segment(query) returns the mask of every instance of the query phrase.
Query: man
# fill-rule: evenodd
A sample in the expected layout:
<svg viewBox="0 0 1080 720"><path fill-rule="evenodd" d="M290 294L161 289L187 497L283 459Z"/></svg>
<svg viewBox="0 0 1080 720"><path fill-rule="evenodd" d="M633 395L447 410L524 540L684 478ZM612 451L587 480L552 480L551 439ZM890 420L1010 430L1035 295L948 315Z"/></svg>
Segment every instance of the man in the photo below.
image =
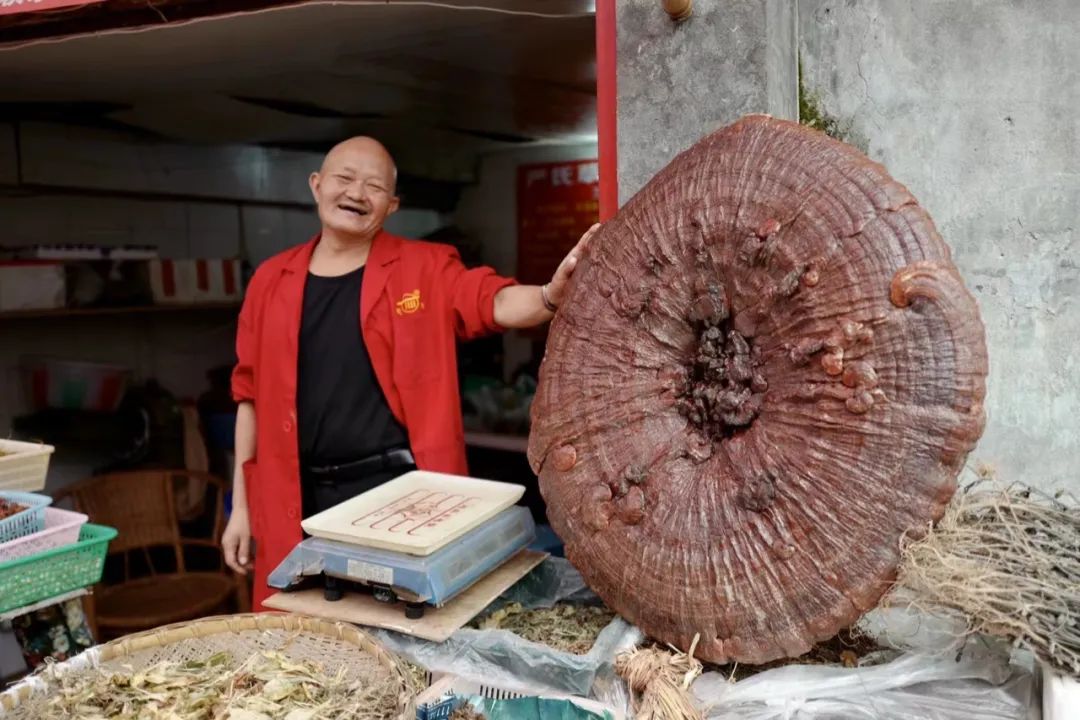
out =
<svg viewBox="0 0 1080 720"><path fill-rule="evenodd" d="M383 231L385 219L399 208L395 193L396 169L387 149L371 138L357 137L335 146L309 180L322 227L318 237L263 262L252 279L239 317L237 340L238 361L231 384L237 404L233 510L222 540L226 564L242 574L252 568L251 537L255 539L255 608L267 597L266 577L302 538L301 520L415 468L459 474L467 473L456 366L456 340L510 328L533 327L551 319L594 226L568 254L547 286L522 286L485 268L466 270L453 247L403 239Z"/></svg>

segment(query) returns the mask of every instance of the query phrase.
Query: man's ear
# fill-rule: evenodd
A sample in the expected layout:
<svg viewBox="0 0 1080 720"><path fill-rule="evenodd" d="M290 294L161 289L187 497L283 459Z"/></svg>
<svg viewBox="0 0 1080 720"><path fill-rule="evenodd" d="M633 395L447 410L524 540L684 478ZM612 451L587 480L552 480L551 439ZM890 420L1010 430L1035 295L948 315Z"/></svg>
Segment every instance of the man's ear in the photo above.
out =
<svg viewBox="0 0 1080 720"><path fill-rule="evenodd" d="M388 208L388 215L395 213L400 207L400 198L395 195L390 200Z"/></svg>
<svg viewBox="0 0 1080 720"><path fill-rule="evenodd" d="M312 172L309 178L309 185L313 198L317 205L319 200L318 195L318 189L321 179L319 172Z"/></svg>

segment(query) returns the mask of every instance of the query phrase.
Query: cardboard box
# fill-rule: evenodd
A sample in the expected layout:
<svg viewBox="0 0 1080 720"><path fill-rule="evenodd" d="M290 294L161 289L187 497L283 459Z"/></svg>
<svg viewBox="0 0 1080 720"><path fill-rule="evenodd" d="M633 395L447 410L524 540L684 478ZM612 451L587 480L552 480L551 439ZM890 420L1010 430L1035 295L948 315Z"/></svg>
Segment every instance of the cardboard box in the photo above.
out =
<svg viewBox="0 0 1080 720"><path fill-rule="evenodd" d="M65 272L62 262L30 261L0 261L0 312L55 309L64 307L66 294Z"/></svg>

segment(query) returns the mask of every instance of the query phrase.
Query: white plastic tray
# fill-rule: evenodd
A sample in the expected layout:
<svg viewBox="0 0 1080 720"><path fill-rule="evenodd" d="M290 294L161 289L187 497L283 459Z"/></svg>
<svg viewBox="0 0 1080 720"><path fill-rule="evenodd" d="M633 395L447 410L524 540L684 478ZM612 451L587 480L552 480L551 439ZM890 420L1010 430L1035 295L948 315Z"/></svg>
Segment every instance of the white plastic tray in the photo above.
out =
<svg viewBox="0 0 1080 720"><path fill-rule="evenodd" d="M0 490L35 492L42 490L45 486L50 457L54 450L52 446L48 445L0 439L0 465Z"/></svg>
<svg viewBox="0 0 1080 720"><path fill-rule="evenodd" d="M421 556L428 555L516 503L523 496L525 488L519 485L424 471L413 471L303 521L302 528L311 536Z"/></svg>

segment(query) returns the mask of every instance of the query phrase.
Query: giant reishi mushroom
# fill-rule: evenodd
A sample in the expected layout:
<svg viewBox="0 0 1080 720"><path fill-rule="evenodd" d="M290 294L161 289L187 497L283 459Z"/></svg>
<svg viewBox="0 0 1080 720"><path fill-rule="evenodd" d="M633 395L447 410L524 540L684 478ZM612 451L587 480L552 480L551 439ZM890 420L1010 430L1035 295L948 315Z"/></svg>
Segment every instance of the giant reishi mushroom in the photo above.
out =
<svg viewBox="0 0 1080 720"><path fill-rule="evenodd" d="M533 409L529 453L554 529L565 542L567 556L606 604L654 637L686 650L698 635L698 657L711 661L757 663L799 655L851 624L878 602L897 571L899 539L939 518L955 489L957 475L983 429L987 355L979 313L930 218L906 189L855 149L798 124L752 115L707 137L675 159L596 234L576 271L567 297L552 324Z"/></svg>

